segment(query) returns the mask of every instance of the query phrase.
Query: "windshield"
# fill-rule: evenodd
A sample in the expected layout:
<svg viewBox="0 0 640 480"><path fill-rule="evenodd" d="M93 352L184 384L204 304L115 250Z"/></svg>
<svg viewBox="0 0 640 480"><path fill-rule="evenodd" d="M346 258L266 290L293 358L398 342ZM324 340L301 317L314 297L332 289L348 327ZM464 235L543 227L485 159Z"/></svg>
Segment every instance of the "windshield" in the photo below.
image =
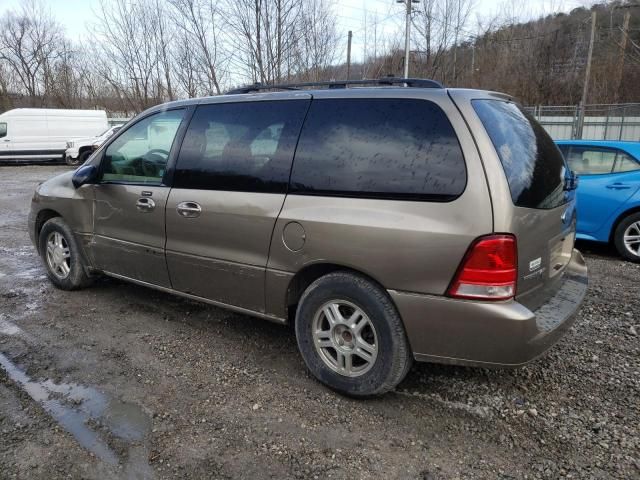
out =
<svg viewBox="0 0 640 480"><path fill-rule="evenodd" d="M539 123L517 105L512 102L497 100L483 100L472 100L473 107L481 120L493 144L502 164L509 186L513 202L517 206L530 208L547 209L554 208L563 204L570 199L565 187L565 177L568 173L562 154L551 138Z"/></svg>

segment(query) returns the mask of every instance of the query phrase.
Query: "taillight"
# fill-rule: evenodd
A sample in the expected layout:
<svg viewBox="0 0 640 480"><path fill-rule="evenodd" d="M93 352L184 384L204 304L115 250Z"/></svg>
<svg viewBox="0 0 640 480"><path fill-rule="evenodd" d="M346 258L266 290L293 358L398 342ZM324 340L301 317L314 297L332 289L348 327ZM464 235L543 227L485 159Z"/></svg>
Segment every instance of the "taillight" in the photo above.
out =
<svg viewBox="0 0 640 480"><path fill-rule="evenodd" d="M484 300L504 300L514 297L516 291L517 269L517 249L516 240L513 235L500 234L480 237L470 246L447 293L450 297Z"/></svg>

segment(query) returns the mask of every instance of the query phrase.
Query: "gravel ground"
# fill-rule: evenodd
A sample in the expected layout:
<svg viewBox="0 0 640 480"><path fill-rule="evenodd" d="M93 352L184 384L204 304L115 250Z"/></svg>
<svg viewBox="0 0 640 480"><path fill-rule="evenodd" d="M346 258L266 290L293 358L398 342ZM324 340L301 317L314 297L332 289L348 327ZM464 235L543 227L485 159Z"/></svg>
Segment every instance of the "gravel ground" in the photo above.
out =
<svg viewBox="0 0 640 480"><path fill-rule="evenodd" d="M354 478L473 479L640 478L640 266L621 261L607 248L579 244L586 253L591 282L587 299L572 330L547 356L518 370L493 370L417 364L396 391L376 400L358 401L342 397L319 385L306 371L291 329L117 281L102 279L89 289L73 293L56 290L48 283L24 227L34 185L67 167L53 166L0 167L0 366L0 478Z"/></svg>

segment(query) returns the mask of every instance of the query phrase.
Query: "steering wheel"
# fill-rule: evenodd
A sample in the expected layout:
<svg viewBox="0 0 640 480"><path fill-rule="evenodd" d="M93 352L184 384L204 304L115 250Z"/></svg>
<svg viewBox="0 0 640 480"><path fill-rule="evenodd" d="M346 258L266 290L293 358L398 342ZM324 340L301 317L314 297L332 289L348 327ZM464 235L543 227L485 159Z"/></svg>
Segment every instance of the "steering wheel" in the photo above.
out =
<svg viewBox="0 0 640 480"><path fill-rule="evenodd" d="M168 158L169 154L169 152L163 149L151 149L153 150L148 151L145 157L150 156L159 156L164 157L160 159L165 162Z"/></svg>
<svg viewBox="0 0 640 480"><path fill-rule="evenodd" d="M141 164L141 168L145 176L150 177L158 177L161 166L165 164L169 156L169 152L165 150L161 149L153 149L148 151L144 156L140 158Z"/></svg>

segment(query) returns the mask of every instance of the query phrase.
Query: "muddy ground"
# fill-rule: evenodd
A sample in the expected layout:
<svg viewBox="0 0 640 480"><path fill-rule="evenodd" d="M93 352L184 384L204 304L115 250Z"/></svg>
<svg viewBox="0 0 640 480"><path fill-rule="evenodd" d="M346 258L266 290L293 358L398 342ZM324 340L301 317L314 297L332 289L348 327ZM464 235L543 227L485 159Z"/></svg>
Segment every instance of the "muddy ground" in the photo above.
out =
<svg viewBox="0 0 640 480"><path fill-rule="evenodd" d="M640 478L640 266L624 262L608 249L585 245L591 278L588 298L573 329L547 356L522 369L497 371L417 364L396 391L374 400L358 401L342 397L319 385L306 371L291 329L113 280L101 279L88 289L73 293L56 290L47 280L25 230L30 198L37 183L67 168L60 166L0 167L0 478L350 478L477 479L566 478Z"/></svg>

